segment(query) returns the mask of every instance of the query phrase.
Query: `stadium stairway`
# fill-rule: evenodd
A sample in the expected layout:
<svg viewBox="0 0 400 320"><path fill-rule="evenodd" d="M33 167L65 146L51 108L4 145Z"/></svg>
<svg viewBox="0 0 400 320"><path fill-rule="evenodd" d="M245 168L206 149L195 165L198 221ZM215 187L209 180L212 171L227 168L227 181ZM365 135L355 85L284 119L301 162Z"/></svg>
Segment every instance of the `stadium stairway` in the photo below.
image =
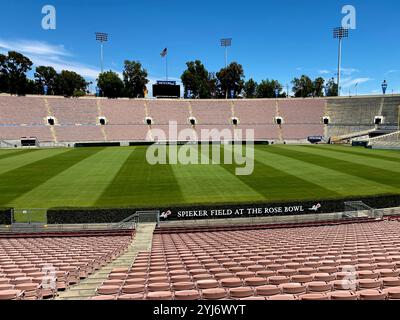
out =
<svg viewBox="0 0 400 320"><path fill-rule="evenodd" d="M47 98L44 98L44 102L47 114L49 117L53 117L53 112L51 107L49 103ZM56 132L54 126L49 126L51 132L52 138L54 143L58 143L56 142L58 141Z"/></svg>
<svg viewBox="0 0 400 320"><path fill-rule="evenodd" d="M101 100L97 99L96 103L98 115L98 116L100 120L100 117L102 117L104 113L103 114L102 108L100 102L100 101ZM105 130L104 126L101 126L101 132L105 142L108 141L107 135Z"/></svg>
<svg viewBox="0 0 400 320"><path fill-rule="evenodd" d="M331 137L332 144L333 143L338 143L348 140L360 137L367 136L371 133L375 131L377 129L370 129L361 131L358 132L354 132L347 134L344 135Z"/></svg>
<svg viewBox="0 0 400 320"><path fill-rule="evenodd" d="M139 252L150 252L153 238L153 235L156 225L155 223L139 223L136 230L135 236L129 248L125 253L115 260L88 277L77 285L71 286L69 290L59 293L55 300L85 300L96 295L96 289L100 286L103 281L107 280L108 275L112 270L121 268L123 269L130 268Z"/></svg>
<svg viewBox="0 0 400 320"><path fill-rule="evenodd" d="M282 125L279 125L278 128L279 136L278 138L281 143L284 140L283 135ZM276 113L276 117L281 117L281 113L279 108L279 104L277 100L276 102L276 107L275 105Z"/></svg>

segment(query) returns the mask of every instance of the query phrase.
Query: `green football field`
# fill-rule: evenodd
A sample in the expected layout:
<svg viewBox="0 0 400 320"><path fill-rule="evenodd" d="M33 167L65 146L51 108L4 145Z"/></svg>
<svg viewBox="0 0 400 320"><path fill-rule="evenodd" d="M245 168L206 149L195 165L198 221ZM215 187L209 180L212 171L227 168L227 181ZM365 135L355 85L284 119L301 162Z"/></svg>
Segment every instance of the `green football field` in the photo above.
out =
<svg viewBox="0 0 400 320"><path fill-rule="evenodd" d="M239 176L235 174L236 165L215 164L209 165L160 164L150 165L146 160L147 147L119 147L60 149L0 150L0 207L31 208L70 207L151 207L192 204L238 203L243 202L247 203L286 200L307 200L383 194L400 194L400 151L374 150L341 146L302 146L276 145L274 146L256 146L254 152L254 173L248 176Z"/></svg>

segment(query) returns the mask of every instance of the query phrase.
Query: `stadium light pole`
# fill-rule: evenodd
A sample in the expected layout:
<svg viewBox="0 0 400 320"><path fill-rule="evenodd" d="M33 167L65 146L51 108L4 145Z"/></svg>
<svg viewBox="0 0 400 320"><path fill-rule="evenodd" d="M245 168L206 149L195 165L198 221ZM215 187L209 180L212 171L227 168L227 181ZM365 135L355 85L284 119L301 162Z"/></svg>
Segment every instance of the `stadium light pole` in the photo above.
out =
<svg viewBox="0 0 400 320"><path fill-rule="evenodd" d="M232 45L232 38L224 38L222 39L221 40L221 46L224 47L225 47L225 69L227 66L227 50L229 49L226 49Z"/></svg>
<svg viewBox="0 0 400 320"><path fill-rule="evenodd" d="M96 40L100 42L101 46L101 58L100 56L101 62L101 73L103 73L103 43L108 41L108 33L97 32L95 33L96 37Z"/></svg>
<svg viewBox="0 0 400 320"><path fill-rule="evenodd" d="M339 39L338 61L338 71L337 78L338 92L338 96L342 95L341 94L340 79L341 81L341 70L342 50L342 40L349 37L349 29L343 28L344 27L333 28L333 38L335 39Z"/></svg>
<svg viewBox="0 0 400 320"><path fill-rule="evenodd" d="M225 69L227 66L227 48L231 46L232 42L232 38L224 38L220 40L222 48L223 47L225 47ZM226 88L226 99L228 99L228 88Z"/></svg>

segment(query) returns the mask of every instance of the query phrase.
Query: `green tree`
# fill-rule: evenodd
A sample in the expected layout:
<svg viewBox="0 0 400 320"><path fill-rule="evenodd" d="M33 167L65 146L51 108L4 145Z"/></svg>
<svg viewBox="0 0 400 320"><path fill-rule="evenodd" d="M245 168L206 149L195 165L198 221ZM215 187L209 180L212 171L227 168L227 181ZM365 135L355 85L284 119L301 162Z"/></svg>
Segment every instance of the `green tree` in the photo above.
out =
<svg viewBox="0 0 400 320"><path fill-rule="evenodd" d="M146 86L149 81L147 78L148 74L146 70L142 68L141 63L137 61L133 61L125 60L124 65L123 77L123 81L125 86L125 94L130 98L141 98L145 96Z"/></svg>
<svg viewBox="0 0 400 320"><path fill-rule="evenodd" d="M198 98L202 99L207 98L212 98L215 93L216 80L214 75L207 70L200 60L190 61L186 63L187 68L181 76L181 80L184 87L184 98Z"/></svg>
<svg viewBox="0 0 400 320"><path fill-rule="evenodd" d="M258 84L251 78L244 84L244 90L243 88L245 98L255 98L257 95Z"/></svg>
<svg viewBox="0 0 400 320"><path fill-rule="evenodd" d="M32 62L29 58L17 52L13 51L9 51L7 56L3 55L0 58L0 73L2 74L1 79L2 84L0 86L5 91L9 93L14 94L22 95L26 93L27 85L27 80L26 73L31 70Z"/></svg>
<svg viewBox="0 0 400 320"><path fill-rule="evenodd" d="M123 81L120 78L118 74L110 70L111 71L101 73L98 79L97 80L97 84L101 91L102 91L103 95L109 98L115 98L120 97L123 95L124 85Z"/></svg>
<svg viewBox="0 0 400 320"><path fill-rule="evenodd" d="M4 92L8 92L8 82L9 78L8 77L7 70L5 69L5 65L7 58L8 57L0 53L0 93Z"/></svg>
<svg viewBox="0 0 400 320"><path fill-rule="evenodd" d="M286 95L282 94L283 86L276 80L271 80L267 79L262 81L258 84L257 91L257 97L260 98L276 98L275 91L276 86L278 89L278 97L282 97Z"/></svg>
<svg viewBox="0 0 400 320"><path fill-rule="evenodd" d="M334 78L333 78L329 80L326 85L327 96L338 96L338 87L337 83L336 83Z"/></svg>
<svg viewBox="0 0 400 320"><path fill-rule="evenodd" d="M59 77L58 86L59 84L60 93L64 95L65 96L74 96L81 95L82 92L85 93L88 84L82 76L72 71L64 70L62 70Z"/></svg>
<svg viewBox="0 0 400 320"><path fill-rule="evenodd" d="M293 92L295 93L295 97L308 97L314 95L314 83L308 76L304 75L302 75L300 79L296 78L292 81L293 87Z"/></svg>
<svg viewBox="0 0 400 320"><path fill-rule="evenodd" d="M324 85L325 81L322 77L318 77L320 78L315 79L314 84L314 88L315 96L318 97L323 97L324 95Z"/></svg>
<svg viewBox="0 0 400 320"><path fill-rule="evenodd" d="M41 86L35 81L31 79L27 79L26 88L26 94L32 94L36 95L39 94L43 94L43 87Z"/></svg>
<svg viewBox="0 0 400 320"><path fill-rule="evenodd" d="M59 78L58 80L59 75L58 74L54 68L50 66L40 66L36 68L36 71L34 75L36 83L41 90L37 93L42 94L44 93L44 86L47 85L48 89L48 94L52 95L56 94L58 90L57 89Z"/></svg>
<svg viewBox="0 0 400 320"><path fill-rule="evenodd" d="M235 62L233 62L226 67L222 69L216 73L216 77L218 81L218 93L219 97L231 96L230 95L231 90L235 91L233 92L233 97L236 98L242 91L244 87L244 77L245 77L242 65Z"/></svg>

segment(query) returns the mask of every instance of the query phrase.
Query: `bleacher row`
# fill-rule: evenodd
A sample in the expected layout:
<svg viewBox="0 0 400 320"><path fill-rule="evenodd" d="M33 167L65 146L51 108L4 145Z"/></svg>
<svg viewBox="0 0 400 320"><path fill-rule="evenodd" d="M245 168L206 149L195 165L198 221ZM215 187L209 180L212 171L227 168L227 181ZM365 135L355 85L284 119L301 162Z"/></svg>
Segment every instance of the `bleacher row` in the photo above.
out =
<svg viewBox="0 0 400 320"><path fill-rule="evenodd" d="M75 99L32 97L13 97L1 96L0 101L0 138L5 139L14 139L24 136L33 136L42 141L53 141L54 137L47 125L47 116L55 117L56 121L55 132L58 141L94 141L145 140L149 127L143 119L150 117L153 121L152 127L165 129L170 120L176 120L180 129L190 127L188 119L193 116L197 121L196 130L211 128L235 130L230 120L236 116L239 123L237 129L255 129L255 139L268 139L299 140L311 135L324 135L324 127L321 122L323 116L329 116L328 136L336 136L374 128L373 120L375 116L384 115L386 125L396 126L398 118L398 108L400 104L400 97L380 98L335 99L291 100L245 100L226 101L210 100L199 101L165 100L117 100L95 99ZM104 117L108 120L103 132L99 126L99 117ZM282 117L284 123L279 127L275 122L275 117Z"/></svg>
<svg viewBox="0 0 400 320"><path fill-rule="evenodd" d="M211 100L197 101L175 100L139 100L71 99L48 97L20 97L0 96L0 139L6 140L19 139L23 137L37 137L39 141L50 142L56 139L60 142L89 141L140 141L145 140L149 129L164 129L168 133L167 124L171 121L177 121L179 129L192 128L188 119L192 117L196 119L195 131L199 134L201 129L229 129L235 137L235 129L255 129L255 139L281 139L292 140L305 139L311 135L324 136L324 126L322 122L326 102L322 99L308 100L284 100L277 102L273 100L259 100L225 101ZM47 117L52 117L56 120L53 133L47 123ZM103 127L99 126L99 117L104 117L108 123ZM283 117L283 124L279 127L275 122L275 117ZM146 117L151 118L153 122L151 127L147 125L145 121ZM232 118L238 118L237 126L232 125Z"/></svg>
<svg viewBox="0 0 400 320"><path fill-rule="evenodd" d="M378 137L372 138L369 142L369 146L373 148L377 148L386 149L384 148L391 149L400 149L400 131L396 131L389 134Z"/></svg>
<svg viewBox="0 0 400 320"><path fill-rule="evenodd" d="M131 100L119 99L115 100L90 98L70 99L55 97L32 96L28 97L13 97L2 95L0 99L0 140L17 140L23 137L34 137L43 142L110 141L145 141L150 129L163 129L168 134L168 121L176 121L179 129L192 128L189 119L194 118L196 122L194 130L199 137L201 129L228 129L233 137L237 137L240 133L237 129L255 129L255 140L303 140L310 136L320 136L333 137L375 128L374 121L375 116L383 116L385 126L397 129L399 116L400 96L382 97L319 99L241 100L147 100L139 99ZM53 131L47 122L48 117L54 118L55 124ZM103 116L106 120L106 126L100 126L98 120ZM276 117L282 117L282 125L276 125ZM323 125L323 117L329 117L329 125ZM145 118L151 118L152 122L150 127L146 122ZM232 124L233 117L239 121L237 125Z"/></svg>
<svg viewBox="0 0 400 320"><path fill-rule="evenodd" d="M374 122L374 118L378 116L383 116L383 122L380 127L394 129L398 127L400 104L400 96L387 96L385 97L353 98L340 98L328 99L327 102L326 114L330 120L330 124L328 127L328 134L330 137L346 135L352 133L370 130L375 128Z"/></svg>
<svg viewBox="0 0 400 320"><path fill-rule="evenodd" d="M400 224L396 220L364 223L296 228L185 233L162 233L154 235L151 252L140 252L130 268L121 268L112 270L107 279L97 288L97 295L90 299L99 300L242 300L394 300L400 299Z"/></svg>
<svg viewBox="0 0 400 320"><path fill-rule="evenodd" d="M27 300L50 299L56 296L58 290L66 290L71 285L79 283L83 279L119 256L127 250L133 236L96 236L94 237L69 237L47 238L22 238L0 239L0 300Z"/></svg>

